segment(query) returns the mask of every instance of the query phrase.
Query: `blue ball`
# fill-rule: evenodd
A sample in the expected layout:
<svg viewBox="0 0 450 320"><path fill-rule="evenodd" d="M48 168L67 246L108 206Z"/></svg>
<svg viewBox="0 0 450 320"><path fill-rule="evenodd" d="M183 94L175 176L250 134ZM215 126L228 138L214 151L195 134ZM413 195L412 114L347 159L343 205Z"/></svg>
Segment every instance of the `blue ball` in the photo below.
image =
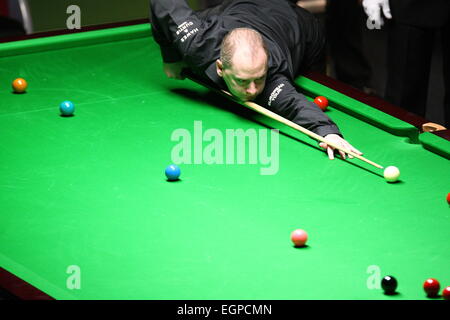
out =
<svg viewBox="0 0 450 320"><path fill-rule="evenodd" d="M170 165L166 168L165 173L166 176L169 181L173 181L178 180L181 172L179 167L177 165L173 164L171 165Z"/></svg>
<svg viewBox="0 0 450 320"><path fill-rule="evenodd" d="M69 116L73 115L75 108L74 104L70 101L65 101L61 103L59 108L61 113L61 115L65 116Z"/></svg>

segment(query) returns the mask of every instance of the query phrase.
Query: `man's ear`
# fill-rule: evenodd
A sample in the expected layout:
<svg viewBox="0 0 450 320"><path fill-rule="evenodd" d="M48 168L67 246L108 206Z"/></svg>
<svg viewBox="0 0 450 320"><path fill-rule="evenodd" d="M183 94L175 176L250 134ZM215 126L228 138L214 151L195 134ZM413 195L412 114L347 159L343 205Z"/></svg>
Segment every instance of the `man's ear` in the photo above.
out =
<svg viewBox="0 0 450 320"><path fill-rule="evenodd" d="M217 74L220 76L218 77L223 77L223 65L220 59L217 59L216 62L216 68Z"/></svg>

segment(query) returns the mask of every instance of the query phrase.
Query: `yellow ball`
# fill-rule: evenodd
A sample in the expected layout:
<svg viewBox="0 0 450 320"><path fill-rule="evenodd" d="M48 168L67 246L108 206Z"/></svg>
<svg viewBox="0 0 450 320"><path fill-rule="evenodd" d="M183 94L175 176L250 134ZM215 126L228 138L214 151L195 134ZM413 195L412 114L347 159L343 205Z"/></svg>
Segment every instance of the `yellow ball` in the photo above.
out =
<svg viewBox="0 0 450 320"><path fill-rule="evenodd" d="M28 85L25 79L22 78L18 78L13 81L12 85L14 92L19 93L24 93L26 90Z"/></svg>
<svg viewBox="0 0 450 320"><path fill-rule="evenodd" d="M385 168L384 172L384 176L385 180L389 182L393 182L397 181L400 175L400 172L398 168L394 166L389 166Z"/></svg>

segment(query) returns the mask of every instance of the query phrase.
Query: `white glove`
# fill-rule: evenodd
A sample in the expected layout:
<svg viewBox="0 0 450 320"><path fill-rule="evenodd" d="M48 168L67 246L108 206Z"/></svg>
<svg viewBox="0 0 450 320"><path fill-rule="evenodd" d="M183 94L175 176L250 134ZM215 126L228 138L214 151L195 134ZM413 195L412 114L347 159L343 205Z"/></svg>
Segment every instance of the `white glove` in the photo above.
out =
<svg viewBox="0 0 450 320"><path fill-rule="evenodd" d="M370 21L372 21L374 25L379 27L383 26L384 22L380 9L380 7L383 11L384 16L388 19L391 19L392 17L389 4L389 0L363 0L362 4L365 12L367 15Z"/></svg>

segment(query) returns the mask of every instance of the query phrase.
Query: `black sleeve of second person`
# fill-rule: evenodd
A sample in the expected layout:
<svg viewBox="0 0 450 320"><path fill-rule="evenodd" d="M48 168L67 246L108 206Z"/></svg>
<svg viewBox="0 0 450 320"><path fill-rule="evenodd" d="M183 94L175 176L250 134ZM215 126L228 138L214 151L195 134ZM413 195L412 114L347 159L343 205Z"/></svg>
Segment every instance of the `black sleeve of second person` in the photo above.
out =
<svg viewBox="0 0 450 320"><path fill-rule="evenodd" d="M276 75L267 81L265 89L257 98L255 102L266 108L299 125L323 137L329 134L335 134L342 135L336 124L317 106L306 98L303 94L299 93L289 80L289 79L282 75Z"/></svg>

